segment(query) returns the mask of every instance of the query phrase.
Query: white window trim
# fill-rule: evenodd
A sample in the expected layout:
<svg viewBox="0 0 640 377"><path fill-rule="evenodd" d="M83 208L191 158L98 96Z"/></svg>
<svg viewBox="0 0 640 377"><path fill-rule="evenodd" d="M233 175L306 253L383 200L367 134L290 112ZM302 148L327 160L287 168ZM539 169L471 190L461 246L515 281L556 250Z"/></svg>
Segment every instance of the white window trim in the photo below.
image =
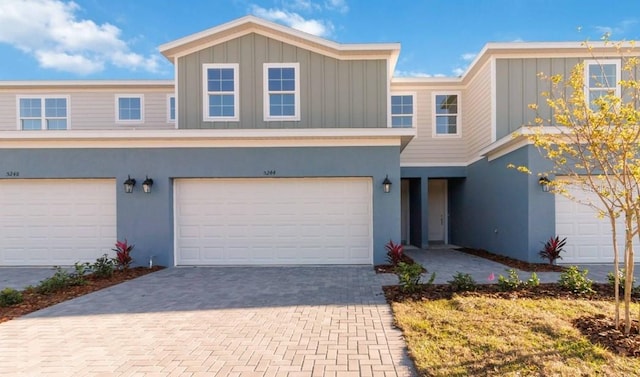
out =
<svg viewBox="0 0 640 377"><path fill-rule="evenodd" d="M300 121L301 117L300 110L300 95L301 91L300 86L300 63L263 63L263 100L264 120L265 122L272 121ZM270 106L268 84L268 68L294 68L295 90L293 93L295 97L294 100L295 112L295 116L270 116ZM278 92L286 94L290 92Z"/></svg>
<svg viewBox="0 0 640 377"><path fill-rule="evenodd" d="M462 107L461 100L461 91L442 91L440 92L432 92L431 111L432 109L432 136L435 138L460 138L462 135L462 120L461 111ZM437 133L436 118L437 117L436 110L436 95L457 95L457 104L458 110L456 116L456 134L441 134Z"/></svg>
<svg viewBox="0 0 640 377"><path fill-rule="evenodd" d="M174 98L174 114L177 118L177 102L175 99L176 98L174 94L172 92L171 94L167 94L166 99L167 122L168 123L174 123L176 122L175 118L171 120L171 98Z"/></svg>
<svg viewBox="0 0 640 377"><path fill-rule="evenodd" d="M621 63L620 59L609 59L599 60L592 59L584 61L584 91L585 99L588 103L590 97L589 95L591 91L589 84L589 65L608 65L612 64L616 66L616 78L617 82L615 84L615 95L620 98L621 94L621 88L620 84L621 78ZM601 87L599 88L594 88L595 91L602 91L612 87Z"/></svg>
<svg viewBox="0 0 640 377"><path fill-rule="evenodd" d="M48 119L45 115L46 110L45 105L45 99L49 98L49 99L53 98L57 99L62 98L66 99L66 107L67 115L65 119L67 120L67 126L66 130L71 129L70 95L61 95L50 94L46 95L16 95L16 120L17 130L22 130L20 111L20 99L41 99L41 109L42 111L40 119L41 121L41 130L47 130L46 119ZM56 117L51 119L64 119L62 118ZM49 130L52 131L64 131L62 130ZM36 119L34 118L28 118L31 119Z"/></svg>
<svg viewBox="0 0 640 377"><path fill-rule="evenodd" d="M115 94L115 117L116 123L131 124L138 124L144 122L145 114L144 108L145 108L144 98L144 94ZM140 120L131 120L127 119L123 120L119 118L119 98L140 98Z"/></svg>
<svg viewBox="0 0 640 377"><path fill-rule="evenodd" d="M413 111L411 115L412 119L411 128L417 128L417 113L416 109L417 93L415 92L391 92L389 98L388 103L389 115L388 120L389 118L389 123L388 128L410 128L408 127L393 127L392 119L394 115L392 112L392 96L412 96L413 107ZM408 116L408 114L398 115L399 116Z"/></svg>
<svg viewBox="0 0 640 377"><path fill-rule="evenodd" d="M239 73L239 64L235 63L216 64L212 63L210 64L203 64L202 71L202 101L203 121L208 122L239 121L239 90L240 86ZM234 98L234 116L230 117L226 116L210 116L208 112L209 104L208 78L208 74L207 70L212 68L215 69L227 69L232 68L234 72L234 90L233 94ZM214 92L217 93L226 93L224 92Z"/></svg>

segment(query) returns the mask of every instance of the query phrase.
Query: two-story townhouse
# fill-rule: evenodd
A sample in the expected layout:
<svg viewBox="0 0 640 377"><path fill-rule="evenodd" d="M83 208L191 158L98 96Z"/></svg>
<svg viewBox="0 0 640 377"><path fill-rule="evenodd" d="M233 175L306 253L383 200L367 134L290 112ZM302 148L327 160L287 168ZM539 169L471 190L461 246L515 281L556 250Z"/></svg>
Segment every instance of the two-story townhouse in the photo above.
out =
<svg viewBox="0 0 640 377"><path fill-rule="evenodd" d="M537 178L506 169L509 163L543 170L545 163L533 146L511 135L534 118L527 104L543 102L539 93L548 88L537 77L538 72L567 74L578 61L593 59L592 52L603 58L604 65L587 64L587 76L604 66L620 79L620 59L613 50L598 45L591 53L578 43L522 43L488 44L461 78L408 78L392 77L400 51L400 44L338 44L254 17L248 16L160 46L160 50L175 67L175 81L138 81L0 82L0 228L0 265L48 265L90 261L109 251L116 239L127 239L136 245L134 257L139 265L152 261L165 265L320 264L384 264L386 243L391 239L426 248L431 243L448 243L485 249L529 261L538 261L539 243L555 233L570 237L566 263L610 261L606 226L571 201L542 191Z"/></svg>

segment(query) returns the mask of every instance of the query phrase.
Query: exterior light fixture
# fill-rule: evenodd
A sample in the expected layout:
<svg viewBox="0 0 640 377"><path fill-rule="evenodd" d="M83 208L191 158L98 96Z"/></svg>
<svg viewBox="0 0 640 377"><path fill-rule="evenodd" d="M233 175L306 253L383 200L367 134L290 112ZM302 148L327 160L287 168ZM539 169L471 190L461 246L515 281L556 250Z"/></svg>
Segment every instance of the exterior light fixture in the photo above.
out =
<svg viewBox="0 0 640 377"><path fill-rule="evenodd" d="M146 179L143 181L142 186L144 193L151 193L153 184L153 179L151 179L147 176L146 175Z"/></svg>
<svg viewBox="0 0 640 377"><path fill-rule="evenodd" d="M389 179L387 175L383 181L382 184L384 193L389 193L391 189L392 183Z"/></svg>
<svg viewBox="0 0 640 377"><path fill-rule="evenodd" d="M545 176L543 176L539 178L538 182L541 187L543 192L549 192L550 190L550 185L551 181Z"/></svg>
<svg viewBox="0 0 640 377"><path fill-rule="evenodd" d="M133 189L136 183L136 180L131 178L129 174L127 180L124 181L124 189L125 193L132 193L133 191Z"/></svg>

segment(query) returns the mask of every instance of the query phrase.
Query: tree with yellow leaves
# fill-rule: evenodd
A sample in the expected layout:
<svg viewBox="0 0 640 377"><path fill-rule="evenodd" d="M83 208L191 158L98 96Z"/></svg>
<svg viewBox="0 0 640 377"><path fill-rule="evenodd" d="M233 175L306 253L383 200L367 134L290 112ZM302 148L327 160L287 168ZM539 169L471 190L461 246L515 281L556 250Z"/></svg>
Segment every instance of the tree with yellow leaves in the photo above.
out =
<svg viewBox="0 0 640 377"><path fill-rule="evenodd" d="M542 176L555 177L549 182L551 191L592 207L600 217L608 219L612 229L613 257L615 281L615 322L618 327L620 322L619 271L620 265L619 240L623 238L624 291L624 333L629 335L631 327L630 308L634 271L634 237L640 238L638 225L640 217L640 153L640 83L635 76L640 70L640 61L632 43L611 43L605 37L604 46L609 58L613 52L620 61L619 65L609 64L610 60L596 58L592 45L584 44L594 59L575 65L568 78L561 75L547 76L540 74L540 78L550 83L550 91L541 93L546 103L529 105L537 114L533 123L525 127L523 133L553 165L550 171L538 173ZM586 201L576 195L577 190L593 191L598 200ZM549 110L551 115L545 119L540 114ZM543 106L549 106L544 111L540 111ZM623 228L620 232L620 220Z"/></svg>

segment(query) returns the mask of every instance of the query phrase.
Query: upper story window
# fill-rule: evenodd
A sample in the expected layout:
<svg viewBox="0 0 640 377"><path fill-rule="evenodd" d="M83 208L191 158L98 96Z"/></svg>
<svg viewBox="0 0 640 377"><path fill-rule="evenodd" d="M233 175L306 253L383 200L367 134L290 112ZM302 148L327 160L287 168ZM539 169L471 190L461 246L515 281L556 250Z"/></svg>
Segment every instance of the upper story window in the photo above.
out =
<svg viewBox="0 0 640 377"><path fill-rule="evenodd" d="M68 128L68 97L18 97L18 127L22 130L63 130Z"/></svg>
<svg viewBox="0 0 640 377"><path fill-rule="evenodd" d="M176 117L175 104L175 96L173 95L168 95L167 98L167 120L170 124L171 123L175 122Z"/></svg>
<svg viewBox="0 0 640 377"><path fill-rule="evenodd" d="M239 89L238 64L203 64L203 91L203 121L235 121L239 120Z"/></svg>
<svg viewBox="0 0 640 377"><path fill-rule="evenodd" d="M116 118L117 122L142 122L144 119L144 99L143 95L116 95Z"/></svg>
<svg viewBox="0 0 640 377"><path fill-rule="evenodd" d="M299 63L264 63L264 117L265 121L296 121L300 120L300 92Z"/></svg>
<svg viewBox="0 0 640 377"><path fill-rule="evenodd" d="M594 110L598 109L593 103L594 100L609 93L620 97L621 90L619 85L620 75L620 60L613 59L611 60L587 60L584 62L585 76L585 98L589 101L590 107Z"/></svg>
<svg viewBox="0 0 640 377"><path fill-rule="evenodd" d="M391 123L392 127L403 128L411 128L414 124L414 94L399 94L391 96Z"/></svg>
<svg viewBox="0 0 640 377"><path fill-rule="evenodd" d="M434 136L460 136L461 132L460 111L460 94L457 92L453 92L449 93L433 93L433 123L434 127L433 132Z"/></svg>

